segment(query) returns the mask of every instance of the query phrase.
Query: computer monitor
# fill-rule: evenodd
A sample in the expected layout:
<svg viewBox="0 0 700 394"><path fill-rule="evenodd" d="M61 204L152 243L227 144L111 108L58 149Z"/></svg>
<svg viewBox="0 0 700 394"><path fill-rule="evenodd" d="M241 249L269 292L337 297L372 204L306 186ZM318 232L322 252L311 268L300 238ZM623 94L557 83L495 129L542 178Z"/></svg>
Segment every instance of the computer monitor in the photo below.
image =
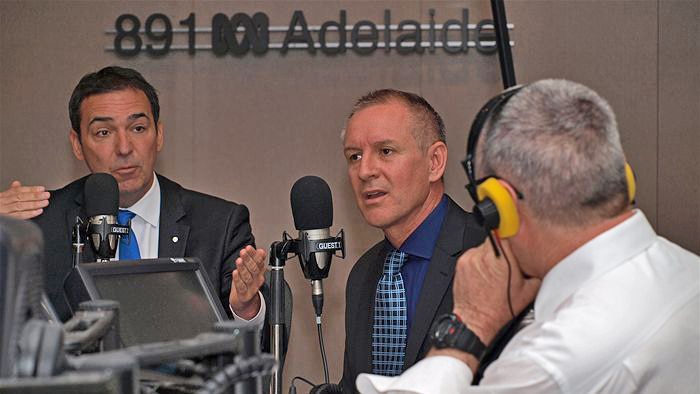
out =
<svg viewBox="0 0 700 394"><path fill-rule="evenodd" d="M211 329L213 323L226 320L227 317L200 261L194 258L162 258L158 259L126 260L111 262L81 264L74 268L64 283L64 288L71 307L76 310L80 302L88 300L106 299L120 302L119 319L119 329L122 345L127 346L189 338Z"/></svg>
<svg viewBox="0 0 700 394"><path fill-rule="evenodd" d="M15 376L15 369L20 353L17 345L26 322L31 318L41 316L41 295L43 287L43 269L42 265L43 245L43 237L38 227L33 223L0 215L0 379Z"/></svg>

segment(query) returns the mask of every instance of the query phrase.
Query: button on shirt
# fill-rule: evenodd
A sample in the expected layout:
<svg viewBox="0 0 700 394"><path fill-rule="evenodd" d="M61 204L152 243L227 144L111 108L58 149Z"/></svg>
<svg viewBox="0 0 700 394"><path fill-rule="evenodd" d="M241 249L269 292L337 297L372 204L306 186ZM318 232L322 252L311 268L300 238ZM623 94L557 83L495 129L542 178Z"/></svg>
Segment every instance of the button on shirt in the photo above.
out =
<svg viewBox="0 0 700 394"><path fill-rule="evenodd" d="M364 374L357 378L358 387L362 393L386 392L427 393L587 393L592 392L615 393L676 393L697 392L700 382L700 258L657 235L641 211L636 211L631 217L588 242L561 261L545 276L535 302L535 321L513 337L497 360L488 367L479 386L470 386L472 371L458 359L444 356L426 358L395 379Z"/></svg>
<svg viewBox="0 0 700 394"><path fill-rule="evenodd" d="M404 242L398 250L406 253L409 257L401 270L406 293L407 309L407 332L410 334L413 319L429 264L438 239L441 227L446 215L447 209L447 196L443 195L442 199L425 220L421 224Z"/></svg>
<svg viewBox="0 0 700 394"><path fill-rule="evenodd" d="M161 199L161 190L157 176L154 175L154 180L152 185L148 192L138 201L130 207L120 207L120 209L127 209L137 215L131 220L131 229L134 233L138 242L140 254L142 259L153 258L158 258L159 232L160 211ZM234 319L262 327L266 310L266 305L260 292L258 292L261 302L261 307L257 315L250 320L244 319L238 316L232 311ZM117 252L115 258L119 259L119 252L117 247ZM163 256L166 257L177 257L175 256Z"/></svg>

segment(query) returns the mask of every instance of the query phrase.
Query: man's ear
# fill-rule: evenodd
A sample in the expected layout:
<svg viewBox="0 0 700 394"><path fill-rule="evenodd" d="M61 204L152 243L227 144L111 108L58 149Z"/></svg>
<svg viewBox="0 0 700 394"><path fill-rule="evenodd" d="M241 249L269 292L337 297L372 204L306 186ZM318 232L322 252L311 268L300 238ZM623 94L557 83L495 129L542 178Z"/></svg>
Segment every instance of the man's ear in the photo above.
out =
<svg viewBox="0 0 700 394"><path fill-rule="evenodd" d="M447 148L445 143L441 141L436 141L429 147L427 152L430 163L430 173L429 178L430 182L434 182L440 180L443 176L445 171L447 160Z"/></svg>
<svg viewBox="0 0 700 394"><path fill-rule="evenodd" d="M157 134L157 144L156 149L157 147L157 152L160 152L163 146L164 142L164 127L163 122L159 121L156 128Z"/></svg>
<svg viewBox="0 0 700 394"><path fill-rule="evenodd" d="M80 161L84 161L84 158L82 144L80 138L78 134L74 129L69 132L69 137L72 147L72 151L75 157Z"/></svg>
<svg viewBox="0 0 700 394"><path fill-rule="evenodd" d="M502 179L498 179L498 182L503 185L504 188L508 191L511 196L511 197L516 204L515 203L517 209L518 206L518 201L520 200L519 195L519 194L514 187L510 185L511 184L507 181Z"/></svg>

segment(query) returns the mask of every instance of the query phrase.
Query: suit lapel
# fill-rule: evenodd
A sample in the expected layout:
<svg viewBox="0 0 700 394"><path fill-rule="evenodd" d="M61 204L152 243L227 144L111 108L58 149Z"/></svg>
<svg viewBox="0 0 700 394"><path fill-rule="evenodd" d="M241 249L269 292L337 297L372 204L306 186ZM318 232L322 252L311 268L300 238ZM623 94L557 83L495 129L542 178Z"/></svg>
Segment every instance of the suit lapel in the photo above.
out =
<svg viewBox="0 0 700 394"><path fill-rule="evenodd" d="M366 349L364 360L360 360L364 365L364 369L360 369L360 372L372 372L372 335L374 320L374 306L377 287L378 282L383 272L384 261L388 248L386 241L384 241L381 246L377 248L377 254L371 259L374 263L368 265L368 272L366 276L367 280L362 283L362 288L358 291L359 296L358 305L369 305L369 309L360 308L357 318L357 322L356 326L363 333L359 336L358 349Z"/></svg>
<svg viewBox="0 0 700 394"><path fill-rule="evenodd" d="M184 257L188 238L191 227L182 220L186 215L180 196L179 185L157 174L161 189L161 196L159 230L159 238L158 257Z"/></svg>
<svg viewBox="0 0 700 394"><path fill-rule="evenodd" d="M412 326L408 338L404 367L408 367L415 363L429 329L453 279L456 260L463 247L463 239L465 228L463 221L459 219L460 208L449 198L447 212L426 275L415 312Z"/></svg>

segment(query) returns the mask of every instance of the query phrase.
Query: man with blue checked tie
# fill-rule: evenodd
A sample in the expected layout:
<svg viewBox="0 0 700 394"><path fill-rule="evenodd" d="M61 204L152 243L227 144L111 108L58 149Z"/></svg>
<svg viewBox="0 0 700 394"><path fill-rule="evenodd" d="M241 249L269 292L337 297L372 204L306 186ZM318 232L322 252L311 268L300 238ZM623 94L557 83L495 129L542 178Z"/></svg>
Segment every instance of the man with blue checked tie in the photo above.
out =
<svg viewBox="0 0 700 394"><path fill-rule="evenodd" d="M385 238L369 250L358 260L348 279L346 290L346 338L342 384L345 393L355 392L355 379L359 373L367 372L394 377L424 357L429 348L427 333L434 318L452 310L452 280L456 259L464 250L480 244L485 235L471 215L464 211L444 193L443 175L447 161L444 124L440 116L424 98L412 93L386 89L371 92L358 100L349 116L343 135L343 147L350 182L358 208L369 225L383 230Z"/></svg>

